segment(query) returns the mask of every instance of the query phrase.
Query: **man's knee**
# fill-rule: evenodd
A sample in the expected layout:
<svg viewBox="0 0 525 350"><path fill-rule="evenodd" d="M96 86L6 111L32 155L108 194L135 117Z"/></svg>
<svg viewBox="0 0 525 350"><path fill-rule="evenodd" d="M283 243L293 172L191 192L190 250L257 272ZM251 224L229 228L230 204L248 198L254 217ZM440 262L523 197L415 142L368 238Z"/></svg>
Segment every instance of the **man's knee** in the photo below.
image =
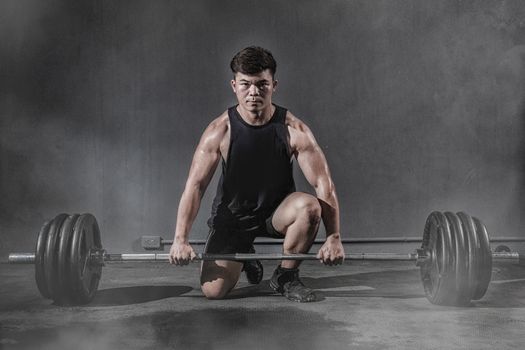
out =
<svg viewBox="0 0 525 350"><path fill-rule="evenodd" d="M314 226L318 225L321 219L322 209L318 199L310 194L302 193L296 198L295 205L297 212L297 216L307 220L310 225Z"/></svg>
<svg viewBox="0 0 525 350"><path fill-rule="evenodd" d="M207 299L214 300L224 299L226 297L230 290L230 288L225 288L225 286L221 283L222 284L216 283L206 283L201 286L201 289L204 295Z"/></svg>
<svg viewBox="0 0 525 350"><path fill-rule="evenodd" d="M242 263L230 261L204 261L201 270L201 289L206 298L211 299L224 299L227 295L236 285L240 275L242 267Z"/></svg>

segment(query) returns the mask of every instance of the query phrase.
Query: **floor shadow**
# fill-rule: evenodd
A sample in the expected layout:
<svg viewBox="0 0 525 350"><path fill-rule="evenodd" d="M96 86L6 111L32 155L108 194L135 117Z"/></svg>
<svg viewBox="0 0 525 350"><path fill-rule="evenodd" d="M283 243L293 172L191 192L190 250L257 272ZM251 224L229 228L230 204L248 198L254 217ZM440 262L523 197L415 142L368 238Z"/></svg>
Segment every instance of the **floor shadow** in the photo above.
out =
<svg viewBox="0 0 525 350"><path fill-rule="evenodd" d="M302 277L303 282L309 287L318 290L319 300L326 297L356 298L358 297L404 299L424 298L425 294L418 269L411 270L394 270L356 274L321 277L316 278L308 277ZM479 301L473 301L469 307L502 308L525 308L525 298L522 292L525 281L510 281L506 283L501 283L497 280L515 278L520 275L513 265L499 267L493 274L493 280L485 296ZM266 280L257 285L235 289L229 296L230 299L238 299L265 296L279 295L269 288L268 280ZM368 289L361 290L364 285Z"/></svg>
<svg viewBox="0 0 525 350"><path fill-rule="evenodd" d="M317 291L318 301L320 301L327 297L378 297L403 299L420 298L425 296L422 285L419 289L421 293L414 293L413 285L420 282L419 277L419 273L412 270L396 270L390 271L321 277L316 278L308 277L301 277L302 281L309 287ZM244 287L236 289L230 293L228 298L233 299L238 299L263 296L279 295L269 287L269 281L265 280L258 285ZM358 290L361 286L366 286L370 290ZM327 289L341 288L342 290L327 290ZM343 290L348 287L349 290Z"/></svg>
<svg viewBox="0 0 525 350"><path fill-rule="evenodd" d="M344 298L378 298L407 299L424 298L425 296L418 269L414 268L409 270L404 269L320 277L302 277L303 282L309 287L317 291L317 302L330 297ZM494 267L493 280L485 296L479 301L474 301L471 306L490 308L525 308L525 298L522 292L525 282L524 280L512 280L523 276L522 267L508 264ZM90 307L107 306L130 305L174 297L197 298L204 298L200 293L184 295L194 289L188 286L133 286L99 290L96 297L89 305ZM258 285L251 285L235 289L228 295L227 299L238 299L276 296L280 295L270 288L268 280L264 280Z"/></svg>
<svg viewBox="0 0 525 350"><path fill-rule="evenodd" d="M192 309L183 311L168 311L146 312L135 316L105 319L101 317L95 320L73 322L60 325L49 324L28 328L9 328L0 326L0 349L145 349L190 349L194 350L271 349L346 349L356 335L344 322L327 319L323 313L302 310L291 306L274 308L269 303L268 308L251 309L240 307ZM381 348L379 343L370 349Z"/></svg>
<svg viewBox="0 0 525 350"><path fill-rule="evenodd" d="M327 319L324 314L303 310L291 307L249 309L244 307L230 308L210 308L202 310L191 310L184 312L160 312L151 316L150 320L151 327L155 330L156 348L185 349L218 349L316 349L322 348L337 349L347 349L355 336L348 326L341 322ZM147 319L140 319L141 325L147 324Z"/></svg>
<svg viewBox="0 0 525 350"><path fill-rule="evenodd" d="M123 287L99 290L93 301L87 306L91 307L104 306L110 306L129 305L142 303L179 296L190 291L194 288L187 286L134 286L132 287Z"/></svg>

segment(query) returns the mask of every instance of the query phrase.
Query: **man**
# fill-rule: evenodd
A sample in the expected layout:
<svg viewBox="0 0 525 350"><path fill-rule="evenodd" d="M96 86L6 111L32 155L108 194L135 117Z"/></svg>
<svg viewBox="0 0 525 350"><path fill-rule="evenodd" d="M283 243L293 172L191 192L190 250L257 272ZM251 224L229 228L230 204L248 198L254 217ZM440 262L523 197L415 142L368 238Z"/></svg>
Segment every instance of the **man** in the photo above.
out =
<svg viewBox="0 0 525 350"><path fill-rule="evenodd" d="M277 85L275 78L276 62L268 50L258 47L248 47L236 54L230 65L234 75L231 85L239 104L230 108L209 124L203 134L195 152L186 185L179 204L174 241L170 251L170 263L178 265L185 265L197 256L189 243L189 232L198 211L202 197L219 163L222 162L222 173L209 222L210 232L205 249L205 253L253 253L253 240L257 237L284 238L283 254L307 253L315 238L322 218L326 229L327 237L317 255L320 261L329 265L343 263L344 251L340 237L339 210L337 197L325 157L309 128L289 111L272 103L272 97ZM263 273L260 262L216 261L203 261L201 268L201 289L208 299L222 299L235 287L243 269L250 283L260 283ZM284 260L276 269L270 281L270 287L292 300L302 302L315 301L315 293L304 285L299 278L299 261ZM314 187L316 196L305 193L296 192L292 172L292 160L294 156L309 183Z"/></svg>

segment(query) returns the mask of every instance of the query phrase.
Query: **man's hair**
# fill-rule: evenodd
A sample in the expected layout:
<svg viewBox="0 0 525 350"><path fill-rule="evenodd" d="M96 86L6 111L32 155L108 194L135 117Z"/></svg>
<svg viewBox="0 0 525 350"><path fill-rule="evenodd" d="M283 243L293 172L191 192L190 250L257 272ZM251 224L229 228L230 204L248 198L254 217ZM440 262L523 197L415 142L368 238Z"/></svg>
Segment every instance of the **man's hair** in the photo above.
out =
<svg viewBox="0 0 525 350"><path fill-rule="evenodd" d="M240 73L250 75L259 73L267 69L271 71L272 78L275 76L277 65L272 53L268 50L261 47L254 46L250 46L238 52L233 58L230 64L230 67L233 73Z"/></svg>

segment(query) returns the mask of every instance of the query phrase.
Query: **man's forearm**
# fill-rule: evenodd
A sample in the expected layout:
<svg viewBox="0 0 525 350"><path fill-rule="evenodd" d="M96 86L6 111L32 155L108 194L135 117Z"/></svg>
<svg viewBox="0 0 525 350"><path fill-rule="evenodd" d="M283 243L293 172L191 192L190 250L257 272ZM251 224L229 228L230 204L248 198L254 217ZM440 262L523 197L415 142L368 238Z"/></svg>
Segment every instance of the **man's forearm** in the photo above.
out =
<svg viewBox="0 0 525 350"><path fill-rule="evenodd" d="M317 196L319 200L322 210L322 219L325 226L327 237L331 235L338 234L340 233L340 223L339 206L337 196L335 191L332 187L332 189L324 191L320 188L317 192Z"/></svg>
<svg viewBox="0 0 525 350"><path fill-rule="evenodd" d="M327 237L331 235L337 234L337 236L340 232L339 216L339 212L338 208L321 199L320 200L322 211L322 219L325 226L326 233Z"/></svg>
<svg viewBox="0 0 525 350"><path fill-rule="evenodd" d="M199 210L201 201L201 197L200 191L196 188L186 188L181 197L178 210L177 216L177 220L175 232L174 240L178 242L187 242L189 239L190 230Z"/></svg>

